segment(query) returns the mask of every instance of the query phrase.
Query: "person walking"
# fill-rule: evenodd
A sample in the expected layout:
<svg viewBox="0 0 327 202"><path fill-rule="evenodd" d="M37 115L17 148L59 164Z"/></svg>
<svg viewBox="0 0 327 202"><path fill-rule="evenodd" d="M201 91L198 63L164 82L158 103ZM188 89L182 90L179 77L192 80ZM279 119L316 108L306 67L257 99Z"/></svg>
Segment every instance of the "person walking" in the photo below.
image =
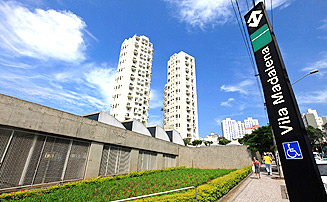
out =
<svg viewBox="0 0 327 202"><path fill-rule="evenodd" d="M258 179L260 179L260 169L261 163L255 158L257 157L253 157L252 165L253 165L255 169L254 168L255 171L253 172L255 172Z"/></svg>
<svg viewBox="0 0 327 202"><path fill-rule="evenodd" d="M266 167L266 172L267 170L268 175L272 175L272 171L271 164L272 160L270 156L269 155L265 153L263 159L264 162Z"/></svg>

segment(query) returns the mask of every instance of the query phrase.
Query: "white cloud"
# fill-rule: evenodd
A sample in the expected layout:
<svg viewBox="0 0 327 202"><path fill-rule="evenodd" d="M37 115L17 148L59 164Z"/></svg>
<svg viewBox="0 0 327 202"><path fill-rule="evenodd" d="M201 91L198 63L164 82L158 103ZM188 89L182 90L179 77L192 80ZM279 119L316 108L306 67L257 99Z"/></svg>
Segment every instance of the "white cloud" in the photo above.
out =
<svg viewBox="0 0 327 202"><path fill-rule="evenodd" d="M311 64L310 64L306 67L301 70L307 72L308 72L312 70L317 69L319 70L318 74L322 75L327 74L327 53L325 52L326 53L321 53L320 59L321 57L321 59Z"/></svg>
<svg viewBox="0 0 327 202"><path fill-rule="evenodd" d="M199 27L202 29L206 27L209 23L213 26L217 24L223 24L229 21L230 18L234 16L230 8L230 0L165 0L177 8L177 17L181 22L185 22L190 25L194 27Z"/></svg>
<svg viewBox="0 0 327 202"><path fill-rule="evenodd" d="M227 101L223 102L222 101L220 105L222 106L231 107L231 105L232 107L231 102L236 100L233 98L229 98Z"/></svg>
<svg viewBox="0 0 327 202"><path fill-rule="evenodd" d="M109 109L112 100L113 90L115 84L116 70L112 68L96 68L89 72L90 73L85 74L86 80L87 80L89 84L95 85L97 90L101 93L105 103L107 107L105 108Z"/></svg>
<svg viewBox="0 0 327 202"><path fill-rule="evenodd" d="M47 104L47 106L56 108L78 114L88 113L97 110L103 110L108 111L111 103L115 76L115 68L109 67L105 64L98 65L90 62L89 64L74 66L70 69L66 68L58 73L48 73L47 75L35 74L34 69L21 69L3 68L3 74L0 74L0 85L3 93L16 96L9 92L13 92L20 98L32 101L41 104Z"/></svg>
<svg viewBox="0 0 327 202"><path fill-rule="evenodd" d="M149 115L149 117L148 126L152 126L157 125L162 126L162 117L161 117L157 115Z"/></svg>
<svg viewBox="0 0 327 202"><path fill-rule="evenodd" d="M248 79L234 85L223 85L219 88L223 91L228 92L238 92L245 95L257 93L254 89L255 80L252 80Z"/></svg>
<svg viewBox="0 0 327 202"><path fill-rule="evenodd" d="M235 19L234 12L230 0L163 0L169 2L172 7L176 9L176 16L180 22L184 22L194 27L198 27L202 29L206 28L208 25L214 27L215 25L224 24L230 21ZM273 0L273 8L281 7L282 8L289 6L292 0ZM245 9L247 10L246 5L243 1L239 5L242 11ZM266 0L267 9L270 9L270 0ZM251 8L253 3L250 3Z"/></svg>
<svg viewBox="0 0 327 202"><path fill-rule="evenodd" d="M163 93L159 93L157 90L153 89L151 89L150 96L150 108L152 109L160 107L163 107Z"/></svg>
<svg viewBox="0 0 327 202"><path fill-rule="evenodd" d="M271 2L272 1L272 8L274 9L278 7L280 7L280 9L283 9L289 6L293 0L272 0L274 1L271 0L265 0L266 10L271 10ZM256 3L257 3L261 1L262 3L262 0L257 0Z"/></svg>
<svg viewBox="0 0 327 202"><path fill-rule="evenodd" d="M325 20L322 20L322 25L319 27L317 28L320 29L327 30L327 19L323 19Z"/></svg>
<svg viewBox="0 0 327 202"><path fill-rule="evenodd" d="M56 59L68 62L78 62L86 59L83 52L86 48L83 37L83 31L85 31L86 25L82 19L69 11L61 11L36 9L32 11L24 7L19 3L10 1L12 2L0 2L0 45L1 55L9 58L16 57L30 57L43 60Z"/></svg>
<svg viewBox="0 0 327 202"><path fill-rule="evenodd" d="M243 115L243 112L238 112L240 113L235 113L223 115L221 115L213 120L215 121L215 122L220 125L222 120L226 120L224 119L233 117L237 116L239 116Z"/></svg>
<svg viewBox="0 0 327 202"><path fill-rule="evenodd" d="M299 94L301 95L297 96L298 103L299 102L301 104L319 104L317 103L323 104L327 104L327 89L325 89L323 90L311 92L304 92Z"/></svg>

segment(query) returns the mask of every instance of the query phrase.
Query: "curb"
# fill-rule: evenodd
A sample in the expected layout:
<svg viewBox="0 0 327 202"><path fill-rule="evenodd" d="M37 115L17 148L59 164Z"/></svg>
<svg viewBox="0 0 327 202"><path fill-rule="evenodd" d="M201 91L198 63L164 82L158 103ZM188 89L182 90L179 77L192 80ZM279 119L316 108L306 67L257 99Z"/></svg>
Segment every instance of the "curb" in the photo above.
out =
<svg viewBox="0 0 327 202"><path fill-rule="evenodd" d="M251 176L252 176L253 172L252 171L249 175L240 182L234 187L226 194L216 202L223 202L233 195L235 194L235 193L246 180Z"/></svg>

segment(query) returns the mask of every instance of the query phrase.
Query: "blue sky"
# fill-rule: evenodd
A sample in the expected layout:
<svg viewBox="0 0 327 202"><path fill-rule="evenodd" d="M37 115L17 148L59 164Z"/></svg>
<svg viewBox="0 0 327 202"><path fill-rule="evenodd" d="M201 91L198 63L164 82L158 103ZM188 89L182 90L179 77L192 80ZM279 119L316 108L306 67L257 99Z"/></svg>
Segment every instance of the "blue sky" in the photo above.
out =
<svg viewBox="0 0 327 202"><path fill-rule="evenodd" d="M110 107L112 91L121 43L135 34L148 36L154 47L149 120L149 125L156 124L161 125L162 120L163 88L166 82L167 61L171 55L182 50L196 58L196 64L199 126L200 138L212 132L221 134L220 121L227 117L241 121L249 116L259 119L260 125L266 125L268 121L256 79L231 5L230 0L159 0L155 1L141 0L100 0L59 0L55 1L39 0L5 1L0 1L0 93L79 115L101 110L109 111ZM323 0L310 1L290 0L273 0L273 27L292 83L313 69L319 69L319 73L307 77L293 86L302 113L308 108L317 109L319 116L327 116L327 28L327 2ZM246 1L239 1L242 16L247 12ZM270 0L266 0L269 16L271 15Z"/></svg>

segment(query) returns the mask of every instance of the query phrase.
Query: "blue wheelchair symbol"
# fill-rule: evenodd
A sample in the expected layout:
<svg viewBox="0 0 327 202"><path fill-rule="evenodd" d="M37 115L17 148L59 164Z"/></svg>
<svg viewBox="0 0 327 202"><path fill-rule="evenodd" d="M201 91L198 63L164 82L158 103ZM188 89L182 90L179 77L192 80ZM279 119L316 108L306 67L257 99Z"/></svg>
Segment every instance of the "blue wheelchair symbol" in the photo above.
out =
<svg viewBox="0 0 327 202"><path fill-rule="evenodd" d="M299 148L299 144L296 140L295 142L288 142L282 143L283 145L284 150L286 157L286 159L303 159L303 158L300 147Z"/></svg>

